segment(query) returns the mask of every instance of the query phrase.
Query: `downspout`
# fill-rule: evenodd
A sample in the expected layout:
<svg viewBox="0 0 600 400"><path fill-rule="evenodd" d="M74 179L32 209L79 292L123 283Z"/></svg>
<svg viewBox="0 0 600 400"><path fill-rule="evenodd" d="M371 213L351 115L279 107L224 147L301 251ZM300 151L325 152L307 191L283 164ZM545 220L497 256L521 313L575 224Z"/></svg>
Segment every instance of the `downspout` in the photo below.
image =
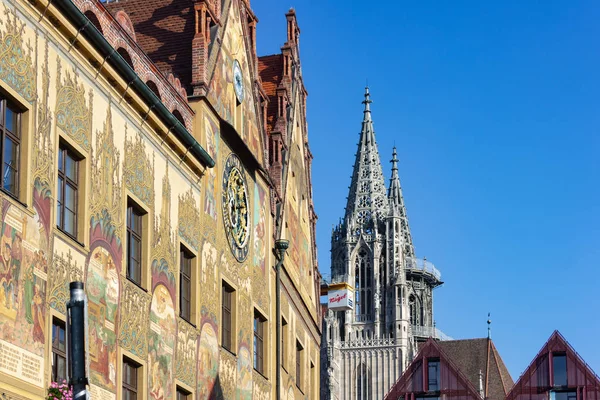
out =
<svg viewBox="0 0 600 400"><path fill-rule="evenodd" d="M281 368L282 364L281 343L281 312L280 287L281 283L280 274L281 267L283 263L286 251L289 246L289 241L284 239L279 239L275 241L276 255L279 257L276 265L276 319L277 317L276 326L276 400L281 399Z"/></svg>
<svg viewBox="0 0 600 400"><path fill-rule="evenodd" d="M215 162L212 158L176 117L171 113L154 93L138 76L134 70L112 46L108 42L98 30L77 7L71 0L54 0L56 4L64 13L73 24L75 28L85 36L113 66L119 73L136 91L146 103L150 105L150 109L154 109L161 120L166 126L171 127L175 135L195 158L205 166L209 168L214 167Z"/></svg>

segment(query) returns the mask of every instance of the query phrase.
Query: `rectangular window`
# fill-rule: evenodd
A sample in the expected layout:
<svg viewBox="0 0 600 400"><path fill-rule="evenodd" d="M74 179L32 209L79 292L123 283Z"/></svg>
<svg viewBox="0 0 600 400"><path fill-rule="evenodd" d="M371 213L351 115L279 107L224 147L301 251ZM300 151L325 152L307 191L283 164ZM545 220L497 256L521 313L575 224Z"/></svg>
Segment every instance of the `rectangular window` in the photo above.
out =
<svg viewBox="0 0 600 400"><path fill-rule="evenodd" d="M144 213L131 201L129 200L127 210L127 278L142 287L142 245L143 217Z"/></svg>
<svg viewBox="0 0 600 400"><path fill-rule="evenodd" d="M191 321L191 312L192 290L192 262L194 257L181 245L180 254L180 316L184 319L189 322Z"/></svg>
<svg viewBox="0 0 600 400"><path fill-rule="evenodd" d="M138 396L138 388L139 374L141 366L137 363L127 358L124 358L123 363L122 391L122 400L137 400Z"/></svg>
<svg viewBox="0 0 600 400"><path fill-rule="evenodd" d="M303 348L299 341L296 341L296 385L301 391L302 389L302 367L301 369L302 363L302 354Z"/></svg>
<svg viewBox="0 0 600 400"><path fill-rule="evenodd" d="M283 317L281 320L281 351L282 363L282 367L287 370L287 361L288 353L287 349L286 344L288 340L288 329L287 322Z"/></svg>
<svg viewBox="0 0 600 400"><path fill-rule="evenodd" d="M254 316L254 366L255 370L264 375L264 331L265 331L264 327L266 323L264 318L255 309Z"/></svg>
<svg viewBox="0 0 600 400"><path fill-rule="evenodd" d="M79 165L81 158L65 145L61 143L59 148L58 159L58 181L57 206L57 224L58 228L73 238L77 240L78 206L79 172Z"/></svg>
<svg viewBox="0 0 600 400"><path fill-rule="evenodd" d="M575 391L563 392L559 392L551 391L550 394L550 400L577 400L577 392Z"/></svg>
<svg viewBox="0 0 600 400"><path fill-rule="evenodd" d="M19 193L19 172L21 133L21 119L22 113L12 104L6 99L0 97L0 132L2 148L0 152L0 164L2 168L0 179L3 190L18 199Z"/></svg>
<svg viewBox="0 0 600 400"><path fill-rule="evenodd" d="M233 304L234 290L223 281L222 288L222 347L232 352L232 327L233 317L232 319Z"/></svg>
<svg viewBox="0 0 600 400"><path fill-rule="evenodd" d="M61 382L67 380L66 348L66 323L57 318L53 318L52 325L52 382Z"/></svg>
<svg viewBox="0 0 600 400"><path fill-rule="evenodd" d="M552 355L553 365L553 386L568 386L567 377L567 362L566 355L558 353Z"/></svg>
<svg viewBox="0 0 600 400"><path fill-rule="evenodd" d="M440 363L439 359L428 359L428 386L427 391L436 391L440 390Z"/></svg>
<svg viewBox="0 0 600 400"><path fill-rule="evenodd" d="M311 385L310 389L311 393L312 393L311 398L315 399L318 398L319 388L316 382L316 373L314 364L311 360L310 365L310 373Z"/></svg>
<svg viewBox="0 0 600 400"><path fill-rule="evenodd" d="M176 400L187 400L191 399L191 393L188 391L178 386L177 387L177 393Z"/></svg>

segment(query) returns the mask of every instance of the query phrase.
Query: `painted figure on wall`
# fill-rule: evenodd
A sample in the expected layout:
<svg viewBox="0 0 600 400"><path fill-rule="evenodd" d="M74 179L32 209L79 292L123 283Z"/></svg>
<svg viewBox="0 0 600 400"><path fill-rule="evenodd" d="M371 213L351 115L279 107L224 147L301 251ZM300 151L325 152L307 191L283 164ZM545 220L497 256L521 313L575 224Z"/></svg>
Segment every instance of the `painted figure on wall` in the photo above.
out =
<svg viewBox="0 0 600 400"><path fill-rule="evenodd" d="M204 212L214 220L217 218L217 207L216 200L217 196L216 189L218 185L217 173L216 168L208 169L207 187L205 193L205 199ZM208 154L216 161L218 157L219 137L219 129L216 122L205 115L204 121L207 150Z"/></svg>
<svg viewBox="0 0 600 400"><path fill-rule="evenodd" d="M202 271L201 276L201 283L204 290L217 295L217 290L218 276L219 270L217 267L217 251L213 244L207 241L202 245L201 266Z"/></svg>
<svg viewBox="0 0 600 400"><path fill-rule="evenodd" d="M218 330L214 316L211 318L203 318L205 321L202 326L200 338L198 360L198 399L201 400L214 398L214 387L218 373L219 367L219 348L217 336Z"/></svg>
<svg viewBox="0 0 600 400"><path fill-rule="evenodd" d="M111 391L116 391L116 354L117 350L115 325L119 294L119 274L113 258L104 247L96 247L91 254L87 271L87 281L86 285L88 298L89 334L90 382Z"/></svg>
<svg viewBox="0 0 600 400"><path fill-rule="evenodd" d="M173 391L173 357L176 328L175 312L171 295L168 290L164 285L161 284L155 287L150 310L150 326L148 336L148 394L149 398L159 400L171 398Z"/></svg>
<svg viewBox="0 0 600 400"><path fill-rule="evenodd" d="M252 371L253 367L252 365L251 354L246 344L241 344L239 350L237 368L237 373L238 379L236 391L236 400L252 400Z"/></svg>
<svg viewBox="0 0 600 400"><path fill-rule="evenodd" d="M289 238L297 238L299 233L298 217L295 211L290 202L288 202L288 228ZM298 244L296 240L290 240L290 248L289 252L292 260L295 266L298 267L300 262Z"/></svg>
<svg viewBox="0 0 600 400"><path fill-rule="evenodd" d="M265 270L266 246L266 228L267 230L266 221L266 206L267 208L265 191L259 184L255 184L254 217L254 265L262 270L263 274Z"/></svg>
<svg viewBox="0 0 600 400"><path fill-rule="evenodd" d="M41 238L46 232L37 216L30 217L4 200L2 210L3 219L0 240L0 338L39 356L43 355L45 339L45 318L46 284L48 267L46 258L47 250L40 248ZM46 244L47 240L42 241Z"/></svg>

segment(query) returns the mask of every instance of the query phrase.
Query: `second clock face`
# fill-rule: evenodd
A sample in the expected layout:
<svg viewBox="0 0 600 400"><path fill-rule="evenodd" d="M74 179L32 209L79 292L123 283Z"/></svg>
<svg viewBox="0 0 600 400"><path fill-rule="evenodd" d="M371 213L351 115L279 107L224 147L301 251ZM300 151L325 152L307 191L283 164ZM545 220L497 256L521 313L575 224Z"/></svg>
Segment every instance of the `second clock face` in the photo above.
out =
<svg viewBox="0 0 600 400"><path fill-rule="evenodd" d="M245 260L248 254L249 230L249 204L244 169L239 158L234 153L228 156L225 164L223 178L223 185L222 206L224 225L228 241L235 258L240 262Z"/></svg>
<svg viewBox="0 0 600 400"><path fill-rule="evenodd" d="M233 80L234 88L237 99L239 103L242 103L244 99L244 83L242 71L239 62L235 59L233 66Z"/></svg>

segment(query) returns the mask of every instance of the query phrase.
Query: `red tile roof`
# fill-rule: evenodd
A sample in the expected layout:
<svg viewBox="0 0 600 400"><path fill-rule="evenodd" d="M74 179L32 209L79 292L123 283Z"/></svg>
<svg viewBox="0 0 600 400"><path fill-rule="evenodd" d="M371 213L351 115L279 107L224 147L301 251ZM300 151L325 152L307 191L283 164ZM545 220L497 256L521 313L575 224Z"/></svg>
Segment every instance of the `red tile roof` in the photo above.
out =
<svg viewBox="0 0 600 400"><path fill-rule="evenodd" d="M269 99L269 104L267 110L267 121L268 135L273 130L277 119L278 106L277 101L277 89L281 81L283 74L283 58L282 54L276 54L274 55L263 56L258 58L258 68L260 77L262 81L262 86Z"/></svg>
<svg viewBox="0 0 600 400"><path fill-rule="evenodd" d="M194 35L194 23L193 4L187 0L124 0L124 1L105 3L106 8L114 15L121 10L127 13L134 27L137 41L139 45L150 58L159 68L165 76L171 73L180 80L184 87L189 88L191 82L192 42Z"/></svg>

